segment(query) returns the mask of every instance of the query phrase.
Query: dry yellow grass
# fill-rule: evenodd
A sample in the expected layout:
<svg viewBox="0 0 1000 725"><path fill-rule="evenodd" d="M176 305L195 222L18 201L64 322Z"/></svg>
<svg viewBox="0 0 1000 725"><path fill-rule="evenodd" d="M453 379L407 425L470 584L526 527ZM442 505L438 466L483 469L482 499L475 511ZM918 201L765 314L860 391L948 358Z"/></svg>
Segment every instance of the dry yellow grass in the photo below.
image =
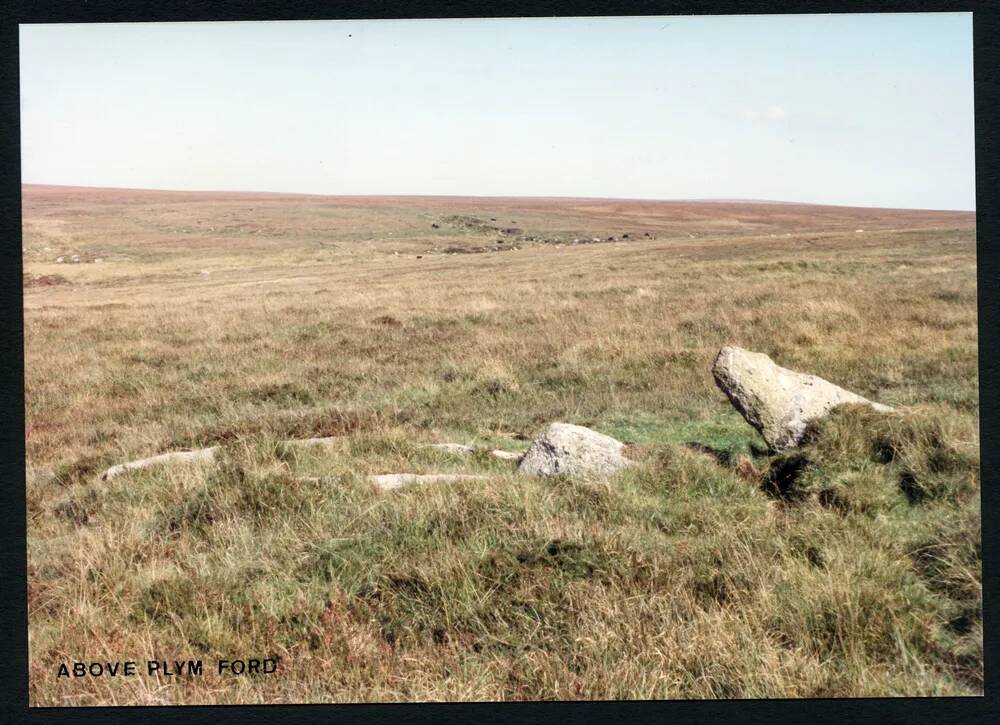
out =
<svg viewBox="0 0 1000 725"><path fill-rule="evenodd" d="M96 704L976 694L982 687L978 501L978 403L974 217L964 214L749 205L534 200L338 199L25 188L25 272L66 281L25 287L31 702L37 705ZM738 455L777 466L711 381L712 355L726 342L765 352L780 364L820 375L873 399L908 408L902 427L885 430L858 413L839 419L809 448L812 464L793 500L774 496L738 475ZM523 480L497 459L456 460L418 445L451 440L517 448L552 419L588 425L631 443L640 467L605 484ZM204 658L203 678L58 679L60 661ZM105 466L174 448L225 443L221 465L147 471L104 485L94 480ZM362 475L405 470L495 472L502 481L430 487L386 496L365 486ZM207 667L216 657L281 656L279 674L257 678L218 676ZM275 445L283 438L345 434L339 448L292 454ZM455 216L522 231L500 236L450 220ZM868 454L890 440L900 453L883 461ZM710 447L719 460L692 450L688 442ZM617 240L572 246L572 238ZM517 250L456 254L485 247Z"/></svg>

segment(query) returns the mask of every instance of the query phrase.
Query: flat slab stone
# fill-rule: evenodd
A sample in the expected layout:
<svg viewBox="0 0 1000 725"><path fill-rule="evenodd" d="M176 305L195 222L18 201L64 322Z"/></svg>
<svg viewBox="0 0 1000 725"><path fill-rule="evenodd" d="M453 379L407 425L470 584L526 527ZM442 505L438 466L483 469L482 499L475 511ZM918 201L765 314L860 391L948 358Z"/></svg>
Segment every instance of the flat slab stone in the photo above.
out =
<svg viewBox="0 0 1000 725"><path fill-rule="evenodd" d="M101 476L101 481L108 481L125 474L152 466L171 464L181 464L205 462L213 461L219 450L219 445L208 448L189 451L180 451L170 452L113 466L106 470Z"/></svg>
<svg viewBox="0 0 1000 725"><path fill-rule="evenodd" d="M206 462L213 461L220 450L220 445L206 448L188 451L173 451L116 465L107 469L100 477L102 481L108 481L125 474L152 466L186 464ZM286 440L281 442L282 446L293 447L329 446L341 439L337 436Z"/></svg>
<svg viewBox="0 0 1000 725"><path fill-rule="evenodd" d="M473 474L430 474L397 473L393 474L369 475L368 480L381 490L389 491L416 484L439 483L448 483L472 480L484 481L493 480L493 476Z"/></svg>

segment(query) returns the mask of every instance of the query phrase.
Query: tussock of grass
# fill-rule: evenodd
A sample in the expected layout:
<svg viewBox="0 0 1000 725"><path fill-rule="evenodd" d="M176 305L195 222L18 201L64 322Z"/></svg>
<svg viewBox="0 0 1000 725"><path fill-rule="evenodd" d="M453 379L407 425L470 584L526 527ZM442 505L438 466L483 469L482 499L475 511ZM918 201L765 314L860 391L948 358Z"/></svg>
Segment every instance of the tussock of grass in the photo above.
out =
<svg viewBox="0 0 1000 725"><path fill-rule="evenodd" d="M955 503L974 497L979 485L977 433L973 422L940 407L928 407L909 410L899 415L878 414L867 406L844 406L807 431L802 446L787 455L776 457L771 463L765 482L777 496L792 499L813 491L822 500L841 507L858 508L887 506L901 493L911 503L933 500L946 500Z"/></svg>

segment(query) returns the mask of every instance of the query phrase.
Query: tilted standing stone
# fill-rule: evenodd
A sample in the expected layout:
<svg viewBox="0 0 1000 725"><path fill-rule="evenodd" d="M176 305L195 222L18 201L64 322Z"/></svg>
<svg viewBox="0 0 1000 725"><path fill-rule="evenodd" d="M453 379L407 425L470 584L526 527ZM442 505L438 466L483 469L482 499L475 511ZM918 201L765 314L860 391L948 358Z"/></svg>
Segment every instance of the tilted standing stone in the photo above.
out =
<svg viewBox="0 0 1000 725"><path fill-rule="evenodd" d="M759 431L769 446L778 452L799 444L809 422L823 417L840 404L867 404L880 412L893 412L892 408L869 400L816 376L800 373L778 366L765 354L747 351L735 346L724 346L718 354L713 365L713 373L716 383L750 425Z"/></svg>
<svg viewBox="0 0 1000 725"><path fill-rule="evenodd" d="M541 435L535 439L521 461L517 470L521 473L540 476L563 475L582 477L594 477L609 476L628 466L630 462L623 455L624 444L611 437L581 426L557 422L549 425Z"/></svg>

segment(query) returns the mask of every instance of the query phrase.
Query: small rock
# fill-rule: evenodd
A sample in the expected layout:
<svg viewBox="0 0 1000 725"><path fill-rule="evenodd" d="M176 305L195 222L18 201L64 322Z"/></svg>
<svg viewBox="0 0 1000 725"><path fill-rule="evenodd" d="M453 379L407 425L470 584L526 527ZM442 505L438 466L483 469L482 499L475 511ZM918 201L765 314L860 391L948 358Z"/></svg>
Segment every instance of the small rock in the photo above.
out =
<svg viewBox="0 0 1000 725"><path fill-rule="evenodd" d="M57 264L58 263L64 263L64 257L60 256L55 260Z"/></svg>
<svg viewBox="0 0 1000 725"><path fill-rule="evenodd" d="M717 384L748 423L758 430L771 448L779 452L799 444L809 422L824 417L836 406L852 403L870 405L879 412L892 412L892 408L876 403L816 376L800 373L778 366L765 354L752 352L733 346L725 346L719 351L713 366L713 374Z"/></svg>
<svg viewBox="0 0 1000 725"><path fill-rule="evenodd" d="M103 258L95 258L93 261L95 264L98 263L103 263Z"/></svg>
<svg viewBox="0 0 1000 725"><path fill-rule="evenodd" d="M523 454L518 452L497 449L490 452L490 456L504 460L518 460L522 458Z"/></svg>
<svg viewBox="0 0 1000 725"><path fill-rule="evenodd" d="M518 472L539 476L564 475L584 477L601 477L613 475L630 464L623 454L624 444L611 437L581 426L557 422L549 425L541 435L535 439L519 464Z"/></svg>

